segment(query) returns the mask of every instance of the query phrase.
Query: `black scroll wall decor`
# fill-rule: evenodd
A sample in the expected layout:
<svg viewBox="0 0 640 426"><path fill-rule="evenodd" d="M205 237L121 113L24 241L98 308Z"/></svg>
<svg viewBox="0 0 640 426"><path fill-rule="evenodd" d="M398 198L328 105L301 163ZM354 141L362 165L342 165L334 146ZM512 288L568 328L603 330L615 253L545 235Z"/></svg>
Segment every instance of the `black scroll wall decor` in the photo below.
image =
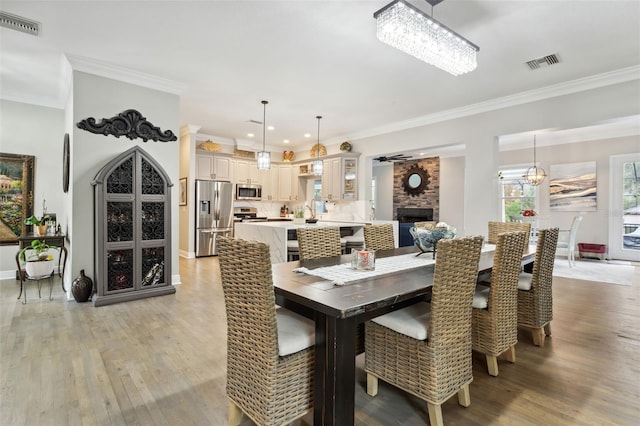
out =
<svg viewBox="0 0 640 426"><path fill-rule="evenodd" d="M163 131L158 127L149 122L141 113L133 109L128 109L111 118L103 118L98 124L93 116L85 119L77 123L77 127L95 134L112 135L116 137L125 136L130 139L140 138L145 142L150 139L154 141L166 142L178 140L176 135L170 130Z"/></svg>

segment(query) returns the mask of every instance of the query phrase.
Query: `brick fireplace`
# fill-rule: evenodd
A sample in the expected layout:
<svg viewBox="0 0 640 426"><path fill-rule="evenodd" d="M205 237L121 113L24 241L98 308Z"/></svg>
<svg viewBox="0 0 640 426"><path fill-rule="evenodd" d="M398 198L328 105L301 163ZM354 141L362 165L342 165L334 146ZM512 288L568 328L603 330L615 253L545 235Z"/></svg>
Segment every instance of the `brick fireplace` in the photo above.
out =
<svg viewBox="0 0 640 426"><path fill-rule="evenodd" d="M417 160L412 160L394 164L394 174L393 203L394 219L399 220L399 238L400 246L413 245L413 240L408 230L413 224L413 222L430 220L439 221L439 194L440 164L439 157L431 157ZM425 191L416 196L411 195L405 192L402 184L405 176L412 166L419 166L427 172L428 176L428 183Z"/></svg>

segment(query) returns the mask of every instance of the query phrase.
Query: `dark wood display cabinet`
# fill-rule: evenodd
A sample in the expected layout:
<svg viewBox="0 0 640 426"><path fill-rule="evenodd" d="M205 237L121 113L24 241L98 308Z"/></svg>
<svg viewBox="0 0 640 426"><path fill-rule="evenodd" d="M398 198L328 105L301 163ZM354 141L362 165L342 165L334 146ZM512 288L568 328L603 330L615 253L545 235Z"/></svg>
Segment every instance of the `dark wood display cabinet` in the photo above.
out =
<svg viewBox="0 0 640 426"><path fill-rule="evenodd" d="M99 306L126 301L175 293L175 288L171 283L171 181L161 166L141 148L134 147L110 161L99 171L94 180L95 224L95 283L97 291L93 298L94 305Z"/></svg>

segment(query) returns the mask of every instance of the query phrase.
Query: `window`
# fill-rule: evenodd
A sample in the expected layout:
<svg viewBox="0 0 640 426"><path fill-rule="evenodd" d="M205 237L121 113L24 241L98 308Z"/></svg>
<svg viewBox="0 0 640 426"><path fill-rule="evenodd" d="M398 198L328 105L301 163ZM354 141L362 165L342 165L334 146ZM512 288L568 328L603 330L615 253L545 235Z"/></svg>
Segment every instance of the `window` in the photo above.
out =
<svg viewBox="0 0 640 426"><path fill-rule="evenodd" d="M315 205L316 214L325 213L327 212L325 201L322 200L322 182L321 178L313 181L313 198Z"/></svg>
<svg viewBox="0 0 640 426"><path fill-rule="evenodd" d="M633 232L640 226L640 218L637 216L640 215L640 162L629 161L623 164L623 205L624 217L623 215L624 234Z"/></svg>
<svg viewBox="0 0 640 426"><path fill-rule="evenodd" d="M512 168L501 171L500 189L501 199L501 216L503 221L508 222L520 221L523 210L536 210L536 205L537 193L536 186L531 185L524 180L523 176L526 171L526 167L521 168Z"/></svg>

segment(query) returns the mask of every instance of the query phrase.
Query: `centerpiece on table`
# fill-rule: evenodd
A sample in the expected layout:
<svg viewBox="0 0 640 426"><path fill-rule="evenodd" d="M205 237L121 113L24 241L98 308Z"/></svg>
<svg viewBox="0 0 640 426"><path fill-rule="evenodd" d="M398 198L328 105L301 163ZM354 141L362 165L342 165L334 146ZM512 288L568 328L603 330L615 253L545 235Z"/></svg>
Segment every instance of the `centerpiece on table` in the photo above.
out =
<svg viewBox="0 0 640 426"><path fill-rule="evenodd" d="M431 252L433 253L433 258L435 259L437 247L437 243L442 239L453 239L456 235L456 228L450 226L444 222L438 222L434 229L427 229L416 227L412 227L409 231L413 238L415 246L419 248L421 252L416 255L417 256L424 253Z"/></svg>

